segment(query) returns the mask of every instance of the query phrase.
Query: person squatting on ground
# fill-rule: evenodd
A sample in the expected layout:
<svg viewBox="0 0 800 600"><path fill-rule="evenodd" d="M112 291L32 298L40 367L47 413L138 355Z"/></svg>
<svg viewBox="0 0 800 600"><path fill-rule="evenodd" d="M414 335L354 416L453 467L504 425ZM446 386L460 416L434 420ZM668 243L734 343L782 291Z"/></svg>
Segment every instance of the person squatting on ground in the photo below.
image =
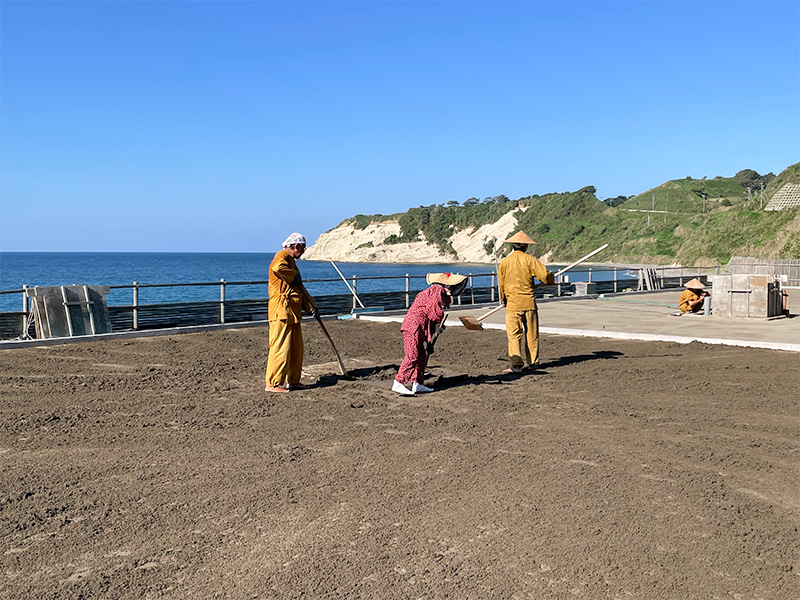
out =
<svg viewBox="0 0 800 600"><path fill-rule="evenodd" d="M506 307L505 323L508 341L508 353L511 360L511 367L502 371L516 373L532 368L539 362L539 351L538 336L539 332L538 315L534 292L534 277L546 284L555 284L555 276L536 258L526 253L528 246L535 243L528 235L521 231L503 242L512 244L512 252L499 263L498 270L499 293L502 304Z"/></svg>
<svg viewBox="0 0 800 600"><path fill-rule="evenodd" d="M405 395L434 391L430 387L424 386L424 375L429 355L424 345L431 342L435 332L442 320L446 309L450 307L453 296L459 296L465 287L467 278L463 275L446 273L431 273L427 275L426 280L430 287L417 294L406 315L401 326L405 354L392 385L392 391Z"/></svg>
<svg viewBox="0 0 800 600"><path fill-rule="evenodd" d="M314 318L317 314L317 305L304 287L296 261L306 250L306 238L298 233L293 233L282 243L283 249L276 253L270 265L268 285L269 295L268 311L269 327L269 352L265 379L266 383L265 391L282 393L292 389L302 389L300 382L304 353L303 341L300 322L302 309Z"/></svg>
<svg viewBox="0 0 800 600"><path fill-rule="evenodd" d="M705 291L705 287L699 279L695 278L686 283L683 287L687 288L681 294L679 298L679 308L681 313L686 314L698 313L703 309L704 301L709 294Z"/></svg>

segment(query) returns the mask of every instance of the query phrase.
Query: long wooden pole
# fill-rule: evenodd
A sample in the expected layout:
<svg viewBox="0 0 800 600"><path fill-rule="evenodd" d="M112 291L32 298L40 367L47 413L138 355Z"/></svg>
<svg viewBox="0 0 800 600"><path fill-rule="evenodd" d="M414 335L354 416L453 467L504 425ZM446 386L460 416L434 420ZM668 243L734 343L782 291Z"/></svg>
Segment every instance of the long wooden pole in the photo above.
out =
<svg viewBox="0 0 800 600"><path fill-rule="evenodd" d="M486 313L475 319L478 322L480 322L489 316L497 312L505 307L502 304L492 309Z"/></svg>
<svg viewBox="0 0 800 600"><path fill-rule="evenodd" d="M437 328L431 340L426 347L426 351L429 358L433 353L433 349L436 342L438 338L442 332L449 314L448 312L445 312L440 322L438 323Z"/></svg>
<svg viewBox="0 0 800 600"><path fill-rule="evenodd" d="M361 307L361 308L365 308L365 306L358 296L355 291L350 285L335 263L332 261L330 261L332 265L340 276L349 290L356 300Z"/></svg>
<svg viewBox="0 0 800 600"><path fill-rule="evenodd" d="M568 270L587 260L589 258L600 252L609 245L605 244L562 269L555 274L556 278ZM505 307L501 304L501 305L474 319L479 323L486 318ZM468 317L463 317L462 321L463 323L463 319Z"/></svg>
<svg viewBox="0 0 800 600"><path fill-rule="evenodd" d="M337 361L339 369L340 375L347 376L347 372L345 368L342 360L339 354L331 337L323 323L321 316L317 315L316 319L321 329L325 336L328 340L331 346Z"/></svg>
<svg viewBox="0 0 800 600"><path fill-rule="evenodd" d="M331 337L326 328L317 310L316 319L323 333L329 342L336 358L338 364L340 375L347 376L347 372L345 368L342 360ZM303 293L307 301L313 300L303 284L301 283Z"/></svg>
<svg viewBox="0 0 800 600"><path fill-rule="evenodd" d="M559 276L568 270L574 267L608 247L608 244L604 244L598 248L581 258L567 266L562 269L555 274L555 278Z"/></svg>

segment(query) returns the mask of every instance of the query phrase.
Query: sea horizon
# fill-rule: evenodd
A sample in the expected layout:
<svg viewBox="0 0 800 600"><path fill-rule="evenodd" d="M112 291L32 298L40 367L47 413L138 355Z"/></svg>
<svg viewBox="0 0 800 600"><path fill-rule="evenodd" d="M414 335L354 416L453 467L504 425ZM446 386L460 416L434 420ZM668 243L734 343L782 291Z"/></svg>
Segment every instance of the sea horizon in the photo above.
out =
<svg viewBox="0 0 800 600"><path fill-rule="evenodd" d="M139 303L148 303L219 300L221 280L225 281L226 299L267 298L268 265L276 252L107 252L1 251L0 256L0 291L8 293L0 293L0 312L19 311L22 304L22 287L76 285L108 286L112 288L107 297L109 305L123 305L132 303L132 288L135 281L139 287ZM425 275L431 272L452 272L473 276L473 285L480 288L496 285L494 263L393 263L334 261L351 286L357 277L357 293L400 291L405 289L407 276L409 290L414 293L426 287ZM298 265L311 295L351 295L350 290L330 261L301 260ZM630 266L592 263L592 279L599 281L613 278L613 269L626 270ZM588 266L582 265L570 272L570 282L588 279ZM561 265L552 263L547 266L554 270ZM178 286L174 284L205 284L209 285ZM250 286L236 282L260 282Z"/></svg>
<svg viewBox="0 0 800 600"><path fill-rule="evenodd" d="M20 290L24 287L73 285L126 286L121 289L111 289L107 297L109 304L131 304L133 281L142 286L207 283L212 285L185 287L143 287L138 294L140 303L218 300L220 295L219 282L224 279L226 283L226 299L267 298L266 284L236 285L235 282L267 282L269 263L276 252L107 252L1 251L0 256L0 292L14 292L0 294L0 312L19 311L22 303ZM409 276L410 291L417 291L426 287L425 275L430 272L459 272L465 274L486 274L484 278L476 277L475 285L489 285L495 265L470 265L462 263L368 263L336 261L337 265L350 284L354 276L359 279L357 290L363 292L405 290L405 275ZM312 295L351 293L330 261L299 260L300 271Z"/></svg>

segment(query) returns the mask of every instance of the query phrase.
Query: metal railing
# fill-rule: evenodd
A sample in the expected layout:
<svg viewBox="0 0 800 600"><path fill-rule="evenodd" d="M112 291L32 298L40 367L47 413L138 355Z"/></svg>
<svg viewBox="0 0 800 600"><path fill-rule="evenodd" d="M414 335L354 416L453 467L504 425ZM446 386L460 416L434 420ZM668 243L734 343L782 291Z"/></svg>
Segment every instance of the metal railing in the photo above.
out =
<svg viewBox="0 0 800 600"><path fill-rule="evenodd" d="M143 284L135 281L130 284L106 286L111 290L131 290L131 304L108 304L113 331L140 330L206 324L220 324L267 320L267 280L245 281L229 281L221 280L209 282ZM594 284L595 294L645 289L643 273L647 270L655 274L650 283L657 288L680 287L690 279L720 272L719 264L711 267L684 268L680 267L592 267L571 270L568 275L560 277L555 285L539 286L535 292L537 297L556 297L570 294L575 283L586 282ZM425 276L405 274L404 276L353 276L347 281L365 305L391 310L408 309L416 292L425 287ZM322 315L346 314L360 307L352 293L326 293L342 284L342 279L310 279L303 282L314 297ZM496 274L492 272L468 273L468 284L463 294L456 299L456 305L486 304L498 302ZM218 300L197 300L169 302L140 303L141 290L193 287L218 289ZM22 295L22 311L0 312L0 339L18 338L26 325L30 326L30 300L26 293L30 286L24 285L22 289L1 291L0 295L18 294ZM230 298L229 289L245 286L263 287L263 295L236 299ZM363 292L359 290L359 283L365 288L371 287L379 289ZM398 284L391 286L379 285L388 281ZM422 285L413 285L422 279ZM378 285L367 286L368 281Z"/></svg>

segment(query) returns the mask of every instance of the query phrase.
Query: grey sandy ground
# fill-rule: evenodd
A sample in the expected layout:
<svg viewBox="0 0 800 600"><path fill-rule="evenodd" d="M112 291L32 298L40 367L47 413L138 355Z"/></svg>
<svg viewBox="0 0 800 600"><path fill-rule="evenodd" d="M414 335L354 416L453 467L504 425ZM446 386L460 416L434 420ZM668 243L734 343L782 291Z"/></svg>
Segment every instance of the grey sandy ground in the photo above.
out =
<svg viewBox="0 0 800 600"><path fill-rule="evenodd" d="M0 354L0 597L16 600L374 598L388 599L795 600L800 597L799 390L797 353L715 345L542 335L542 364L532 374L500 375L506 363L504 331L447 328L430 363L432 394L401 398L389 389L403 352L398 323L328 322L352 378L322 372L311 389L277 396L263 393L267 327L13 349ZM331 348L314 322L304 325L308 367L331 362Z"/></svg>

